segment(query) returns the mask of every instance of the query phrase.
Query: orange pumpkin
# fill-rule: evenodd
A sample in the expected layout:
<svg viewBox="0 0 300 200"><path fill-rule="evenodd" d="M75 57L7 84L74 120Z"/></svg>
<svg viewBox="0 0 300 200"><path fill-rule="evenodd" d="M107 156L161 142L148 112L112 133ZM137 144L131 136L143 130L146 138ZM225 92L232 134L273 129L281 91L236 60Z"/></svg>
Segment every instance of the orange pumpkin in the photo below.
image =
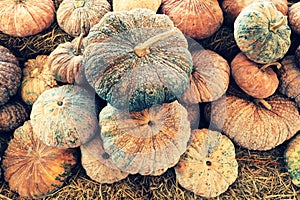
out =
<svg viewBox="0 0 300 200"><path fill-rule="evenodd" d="M26 37L24 36L34 35L42 31L50 26L54 20L55 13L54 2L51 0L42 0L44 1L36 0L13 0L15 1L7 0L2 0L0 6L0 31L9 35L13 36Z"/></svg>

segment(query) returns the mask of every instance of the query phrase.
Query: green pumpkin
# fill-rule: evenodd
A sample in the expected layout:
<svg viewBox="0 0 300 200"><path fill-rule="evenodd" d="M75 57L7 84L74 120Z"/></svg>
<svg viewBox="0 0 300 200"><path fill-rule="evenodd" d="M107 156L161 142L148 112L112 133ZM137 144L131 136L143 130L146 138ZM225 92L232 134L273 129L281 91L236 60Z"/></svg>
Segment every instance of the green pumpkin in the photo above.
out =
<svg viewBox="0 0 300 200"><path fill-rule="evenodd" d="M290 141L285 152L284 156L286 164L287 169L290 174L291 180L292 178L292 183L298 187L300 187L300 134L297 135L297 136Z"/></svg>
<svg viewBox="0 0 300 200"><path fill-rule="evenodd" d="M238 46L243 53L251 60L258 63L269 63L274 62L284 57L288 50L291 44L290 36L291 34L291 30L289 26L288 27L287 17L277 10L274 4L270 2L259 2L251 4L242 10L236 19L234 23L234 37Z"/></svg>
<svg viewBox="0 0 300 200"><path fill-rule="evenodd" d="M111 12L105 15L100 22L91 29L88 35L85 39L85 50L83 55L85 62L85 71L86 77L91 86L95 88L96 93L110 104L119 109L129 109L129 111L140 111L153 105L174 101L184 93L188 86L192 67L192 58L188 48L187 40L179 29L175 28L172 21L165 15L157 14L153 11L146 9L135 9L130 11Z"/></svg>

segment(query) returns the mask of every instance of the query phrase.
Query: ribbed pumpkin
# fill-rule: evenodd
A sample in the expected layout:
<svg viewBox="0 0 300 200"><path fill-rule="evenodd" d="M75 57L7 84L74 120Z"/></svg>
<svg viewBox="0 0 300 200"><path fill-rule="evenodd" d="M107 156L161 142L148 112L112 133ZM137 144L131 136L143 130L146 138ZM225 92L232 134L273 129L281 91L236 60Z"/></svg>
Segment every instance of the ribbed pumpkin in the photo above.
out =
<svg viewBox="0 0 300 200"><path fill-rule="evenodd" d="M39 96L35 103L33 104L30 116L31 121L34 132L37 134L39 139L49 146L56 146L62 148L70 148L77 147L89 141L95 134L99 127L97 117L95 113L95 104L94 97L87 91L79 86L69 85L65 85L47 90Z"/></svg>
<svg viewBox="0 0 300 200"><path fill-rule="evenodd" d="M180 185L198 195L208 198L215 197L226 191L231 184L238 178L238 164L235 158L235 149L233 144L229 138L219 132L206 129L197 129L192 131L192 136L191 143L184 154L181 157L175 168L176 178Z"/></svg>
<svg viewBox="0 0 300 200"><path fill-rule="evenodd" d="M83 33L79 37L70 42L63 43L58 45L53 52L51 52L49 56L47 65L50 70L54 75L56 80L60 81L60 82L73 84L74 83L78 84L82 84L86 82L84 73L83 56L82 57L83 45L82 47Z"/></svg>
<svg viewBox="0 0 300 200"><path fill-rule="evenodd" d="M72 36L79 36L82 32L85 36L89 32L90 28L99 22L103 15L110 11L111 7L107 0L64 0L59 6L57 13L57 21L59 26L67 33Z"/></svg>
<svg viewBox="0 0 300 200"><path fill-rule="evenodd" d="M161 4L162 0L146 0L148 1L142 0L113 0L113 11L127 11L138 8L145 8L155 11L153 12L157 12L157 11Z"/></svg>
<svg viewBox="0 0 300 200"><path fill-rule="evenodd" d="M297 63L295 59L295 56L291 55L286 57L281 61L282 65L282 67L279 73L279 77L280 83L279 91L283 94L284 94L293 99L296 101L298 107L300 108L300 69L297 65Z"/></svg>
<svg viewBox="0 0 300 200"><path fill-rule="evenodd" d="M0 106L5 104L5 103L9 101L10 98L16 94L19 87L21 83L22 70L19 66L19 63L17 59L12 53L10 50L2 46L0 46Z"/></svg>
<svg viewBox="0 0 300 200"><path fill-rule="evenodd" d="M190 85L189 87L181 99L185 102L194 104L195 103L210 102L215 100L221 97L225 93L227 89L229 84L230 74L230 68L228 62L221 56L215 52L210 50L198 50L192 51L193 65L193 70L190 79Z"/></svg>
<svg viewBox="0 0 300 200"><path fill-rule="evenodd" d="M260 65L248 59L243 53L239 53L239 54L235 56L231 63L231 70L232 76L239 87L246 93L251 96L255 98L266 98L274 94L278 87L279 81L277 75L271 67L275 65L278 69L281 67L281 63L276 62L263 65Z"/></svg>
<svg viewBox="0 0 300 200"><path fill-rule="evenodd" d="M206 107L206 117L211 120L211 124L221 130L230 138L239 145L251 150L269 150L279 145L293 136L300 130L300 117L299 112L294 102L287 98L279 94L275 94L270 97L263 100L255 100L240 90L232 86L227 92L225 97L216 101L211 105Z"/></svg>
<svg viewBox="0 0 300 200"><path fill-rule="evenodd" d="M284 155L286 166L290 175L291 179L292 179L292 183L298 187L300 187L300 134L298 134L290 141L289 142L285 152Z"/></svg>
<svg viewBox="0 0 300 200"><path fill-rule="evenodd" d="M21 88L21 96L24 102L25 102L29 105L32 105L36 100L44 91L54 87L59 86L58 85L52 72L49 71L46 64L48 59L48 55L38 55L36 58L27 60L24 65L23 72L23 76Z"/></svg>
<svg viewBox="0 0 300 200"><path fill-rule="evenodd" d="M23 37L37 34L50 26L54 20L55 13L54 2L51 0L42 0L44 1L36 0L13 0L15 1L7 0L2 0L0 6L0 14L1 12L0 21L0 30L4 33L12 36L16 36Z"/></svg>
<svg viewBox="0 0 300 200"><path fill-rule="evenodd" d="M70 149L61 149L47 146L40 141L34 133L31 126L30 121L26 121L24 125L15 130L14 134L14 138L10 141L3 160L4 175L5 179L9 184L10 189L17 192L22 197L27 197L33 199L43 197L52 192L63 185L65 181L71 174L72 167L77 163L74 155L75 151Z"/></svg>
<svg viewBox="0 0 300 200"><path fill-rule="evenodd" d="M288 50L291 44L291 38L290 40L291 30L289 26L288 27L287 17L277 10L274 4L270 2L260 2L256 3L253 3L243 9L236 19L234 23L234 37L237 44L241 51L251 60L258 63L269 63L274 62L284 57Z"/></svg>
<svg viewBox="0 0 300 200"><path fill-rule="evenodd" d="M293 4L289 7L288 18L291 29L297 33L298 34L300 34L300 14L299 16L300 12L300 2L298 2Z"/></svg>
<svg viewBox="0 0 300 200"><path fill-rule="evenodd" d="M263 1L268 2L268 1L273 3L276 7L283 15L287 15L288 11L288 1L286 0L223 0L221 5L222 9L223 9L225 22L230 25L233 24L236 18L243 9L253 3L257 2L261 2Z"/></svg>
<svg viewBox="0 0 300 200"><path fill-rule="evenodd" d="M99 118L101 129L101 137L103 141L103 145L104 149L110 156L113 162L120 170L132 174L139 173L143 175L160 175L178 162L180 155L184 153L187 147L187 143L190 137L190 124L188 120L186 109L176 101L169 103L165 103L161 105L157 105L143 110L139 112L134 112L130 113L126 111L119 110L109 105L102 109L100 113Z"/></svg>
<svg viewBox="0 0 300 200"><path fill-rule="evenodd" d="M129 11L112 12L105 15L100 22L91 29L89 34L85 39L85 50L83 55L85 62L85 74L88 81L100 97L106 100L113 106L131 111L140 111L153 105L174 101L184 93L188 86L192 65L192 59L188 47L187 41L181 31L174 27L173 22L165 15L158 14L148 9L136 9Z"/></svg>
<svg viewBox="0 0 300 200"><path fill-rule="evenodd" d="M20 126L27 120L28 116L28 112L25 106L21 101L15 99L11 99L7 104L0 106L0 133L12 131L19 127Z"/></svg>
<svg viewBox="0 0 300 200"><path fill-rule="evenodd" d="M203 39L208 37L212 35L219 29L223 22L223 13L221 8L217 0L162 0L161 9L161 13L166 14L173 21L175 26L179 28L184 34L192 38L199 39Z"/></svg>
<svg viewBox="0 0 300 200"><path fill-rule="evenodd" d="M94 180L100 183L113 183L121 180L127 177L128 173L123 172L118 169L118 168L114 166L114 164L111 159L109 154L107 154L103 148L103 146L102 141L100 137L100 132L98 136L98 133L92 140L87 143L80 146L81 154L82 155L81 160L82 165L86 172L89 177Z"/></svg>

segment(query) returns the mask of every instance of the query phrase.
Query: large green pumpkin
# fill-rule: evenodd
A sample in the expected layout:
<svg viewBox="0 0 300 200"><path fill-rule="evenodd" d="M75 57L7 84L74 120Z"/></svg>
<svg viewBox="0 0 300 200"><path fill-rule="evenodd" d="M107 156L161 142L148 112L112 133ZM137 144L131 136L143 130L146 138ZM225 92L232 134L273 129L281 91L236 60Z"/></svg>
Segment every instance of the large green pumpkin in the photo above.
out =
<svg viewBox="0 0 300 200"><path fill-rule="evenodd" d="M259 2L251 4L242 10L236 19L234 23L234 37L238 46L243 53L251 60L258 63L268 63L276 61L282 58L287 52L291 44L290 36L291 34L291 30L289 26L288 27L287 17L277 10L274 4L270 2Z"/></svg>
<svg viewBox="0 0 300 200"><path fill-rule="evenodd" d="M165 15L157 14L153 11L146 9L135 9L130 11L111 12L105 15L98 24L91 29L85 40L85 51L83 55L85 60L85 73L88 81L100 97L108 101L111 105L120 109L128 109L131 111L140 111L153 105L174 101L184 93L188 86L192 67L192 58L188 48L187 40L179 29L175 28L172 21Z"/></svg>

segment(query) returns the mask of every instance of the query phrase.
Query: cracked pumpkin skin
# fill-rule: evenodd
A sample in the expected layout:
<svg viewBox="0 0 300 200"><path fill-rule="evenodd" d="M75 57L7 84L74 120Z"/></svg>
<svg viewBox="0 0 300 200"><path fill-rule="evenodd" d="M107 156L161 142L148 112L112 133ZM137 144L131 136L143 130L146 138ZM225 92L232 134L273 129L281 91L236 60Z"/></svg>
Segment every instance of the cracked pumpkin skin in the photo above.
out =
<svg viewBox="0 0 300 200"><path fill-rule="evenodd" d="M55 13L55 9L54 4L52 0L2 0L0 6L0 11L1 15L0 18L0 31L11 36L22 37L34 35L44 30L50 26L54 20Z"/></svg>
<svg viewBox="0 0 300 200"><path fill-rule="evenodd" d="M68 149L61 149L54 147L50 147L42 143L33 132L30 121L26 121L22 126L15 130L13 139L9 143L3 159L4 176L9 185L10 189L17 192L22 197L27 197L33 199L44 197L50 192L52 192L62 186L67 178L71 175L71 168L77 163L74 154L74 150Z"/></svg>

